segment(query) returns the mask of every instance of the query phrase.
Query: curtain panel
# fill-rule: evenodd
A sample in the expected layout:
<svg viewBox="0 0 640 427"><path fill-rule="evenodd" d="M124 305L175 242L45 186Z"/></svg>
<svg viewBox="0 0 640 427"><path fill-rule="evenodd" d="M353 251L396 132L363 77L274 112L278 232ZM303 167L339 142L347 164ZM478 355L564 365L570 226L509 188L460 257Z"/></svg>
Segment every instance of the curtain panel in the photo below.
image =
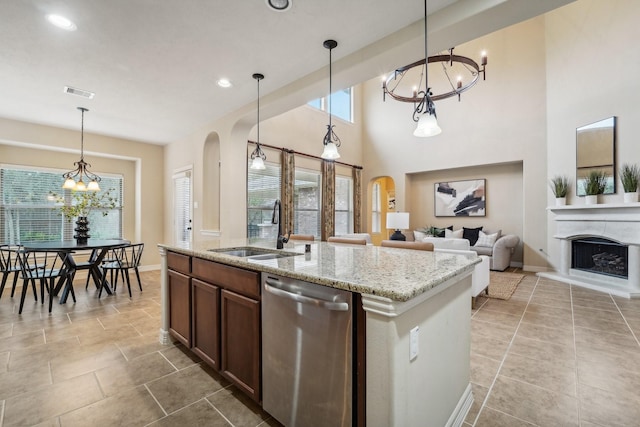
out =
<svg viewBox="0 0 640 427"><path fill-rule="evenodd" d="M321 166L322 178L322 197L321 226L321 240L326 241L330 237L334 235L335 229L335 165L334 161L322 160Z"/></svg>
<svg viewBox="0 0 640 427"><path fill-rule="evenodd" d="M354 233L362 233L362 184L361 186L362 178L362 167L352 166L353 192L353 223Z"/></svg>
<svg viewBox="0 0 640 427"><path fill-rule="evenodd" d="M294 152L291 150L283 149L281 155L281 205L283 222L282 226L284 235L294 232L294 196L295 174L295 159Z"/></svg>

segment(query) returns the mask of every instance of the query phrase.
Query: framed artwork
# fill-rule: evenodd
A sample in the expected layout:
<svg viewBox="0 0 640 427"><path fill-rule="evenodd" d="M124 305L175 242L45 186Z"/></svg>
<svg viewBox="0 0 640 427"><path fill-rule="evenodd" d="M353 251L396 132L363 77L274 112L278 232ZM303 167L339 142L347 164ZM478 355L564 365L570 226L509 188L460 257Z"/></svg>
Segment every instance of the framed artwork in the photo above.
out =
<svg viewBox="0 0 640 427"><path fill-rule="evenodd" d="M486 216L486 210L485 206L486 196L485 189L486 179L479 179L475 180L441 182L435 184L434 195L435 193L435 217L476 216L482 217Z"/></svg>

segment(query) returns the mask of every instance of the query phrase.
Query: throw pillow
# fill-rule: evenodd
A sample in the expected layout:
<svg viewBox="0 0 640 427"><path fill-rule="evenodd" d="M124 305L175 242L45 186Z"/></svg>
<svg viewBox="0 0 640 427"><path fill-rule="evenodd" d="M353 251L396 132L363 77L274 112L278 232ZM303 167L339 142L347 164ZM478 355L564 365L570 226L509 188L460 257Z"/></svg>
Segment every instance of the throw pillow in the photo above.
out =
<svg viewBox="0 0 640 427"><path fill-rule="evenodd" d="M413 232L415 241L421 241L428 235L424 232L414 230Z"/></svg>
<svg viewBox="0 0 640 427"><path fill-rule="evenodd" d="M446 229L445 230L445 238L463 238L463 229L461 229L453 231L448 228Z"/></svg>
<svg viewBox="0 0 640 427"><path fill-rule="evenodd" d="M487 234L480 230L478 238L474 246L477 247L493 247L498 237L498 233L488 234Z"/></svg>
<svg viewBox="0 0 640 427"><path fill-rule="evenodd" d="M483 229L482 225L481 227L475 228L469 228L463 227L463 238L469 240L471 246L474 246L477 241L479 236L479 232Z"/></svg>

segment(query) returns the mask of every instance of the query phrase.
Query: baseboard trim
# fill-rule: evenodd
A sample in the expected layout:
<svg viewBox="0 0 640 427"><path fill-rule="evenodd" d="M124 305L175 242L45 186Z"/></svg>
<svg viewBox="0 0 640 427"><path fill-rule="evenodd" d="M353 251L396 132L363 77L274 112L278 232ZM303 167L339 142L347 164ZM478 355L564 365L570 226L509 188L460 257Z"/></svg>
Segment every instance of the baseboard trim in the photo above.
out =
<svg viewBox="0 0 640 427"><path fill-rule="evenodd" d="M521 268L525 271L538 273L541 272L548 272L550 268L546 267L536 266L529 265L525 265Z"/></svg>
<svg viewBox="0 0 640 427"><path fill-rule="evenodd" d="M461 427L463 424L470 409L472 405L474 400L472 390L470 382L462 395L456 407L450 417L445 426L448 427Z"/></svg>

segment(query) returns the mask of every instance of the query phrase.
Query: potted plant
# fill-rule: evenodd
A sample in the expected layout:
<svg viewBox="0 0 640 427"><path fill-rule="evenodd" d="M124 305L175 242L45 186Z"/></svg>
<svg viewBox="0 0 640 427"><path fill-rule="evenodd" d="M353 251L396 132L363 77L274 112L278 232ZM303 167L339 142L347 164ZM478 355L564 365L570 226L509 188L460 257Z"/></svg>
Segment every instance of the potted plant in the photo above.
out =
<svg viewBox="0 0 640 427"><path fill-rule="evenodd" d="M111 209L117 206L117 198L111 194L116 190L112 188L103 192L83 191L71 191L71 203L66 203L65 196L52 192L50 193L53 199L59 206L56 207L68 222L76 217L76 235L73 236L79 243L86 242L89 237L88 233L89 229L88 225L89 223L88 216L93 209ZM108 216L108 210L103 210L101 215Z"/></svg>
<svg viewBox="0 0 640 427"><path fill-rule="evenodd" d="M640 179L640 168L636 165L627 164L623 164L620 170L620 179L622 183L624 192L624 202L629 203L638 202L638 186Z"/></svg>
<svg viewBox="0 0 640 427"><path fill-rule="evenodd" d="M561 175L555 176L550 180L550 186L554 195L556 198L556 206L566 205L566 197L568 193L569 187L569 180L566 176Z"/></svg>
<svg viewBox="0 0 640 427"><path fill-rule="evenodd" d="M585 204L598 204L598 195L603 194L606 186L607 175L605 171L600 170L596 170L590 172L585 178L583 184L586 196L585 197Z"/></svg>

